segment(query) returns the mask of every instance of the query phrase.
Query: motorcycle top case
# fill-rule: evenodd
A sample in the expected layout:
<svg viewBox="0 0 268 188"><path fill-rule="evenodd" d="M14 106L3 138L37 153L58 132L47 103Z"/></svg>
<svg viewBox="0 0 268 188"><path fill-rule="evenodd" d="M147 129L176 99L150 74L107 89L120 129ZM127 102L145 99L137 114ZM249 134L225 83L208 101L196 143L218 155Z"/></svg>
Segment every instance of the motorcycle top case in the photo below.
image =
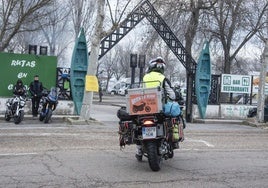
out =
<svg viewBox="0 0 268 188"><path fill-rule="evenodd" d="M129 89L127 90L126 101L127 113L130 115L140 115L153 114L162 112L162 93L160 88L132 88L134 89Z"/></svg>

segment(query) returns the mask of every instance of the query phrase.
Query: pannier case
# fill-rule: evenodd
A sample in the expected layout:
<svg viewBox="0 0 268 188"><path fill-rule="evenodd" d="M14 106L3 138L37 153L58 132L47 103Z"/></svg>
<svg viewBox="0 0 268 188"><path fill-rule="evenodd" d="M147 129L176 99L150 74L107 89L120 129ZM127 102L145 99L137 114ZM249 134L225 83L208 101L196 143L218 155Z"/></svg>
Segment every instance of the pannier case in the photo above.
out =
<svg viewBox="0 0 268 188"><path fill-rule="evenodd" d="M126 101L127 113L129 113L129 115L142 115L158 113L162 112L162 101L161 103L162 97L162 93L160 87L156 88L137 88L129 89L127 90Z"/></svg>

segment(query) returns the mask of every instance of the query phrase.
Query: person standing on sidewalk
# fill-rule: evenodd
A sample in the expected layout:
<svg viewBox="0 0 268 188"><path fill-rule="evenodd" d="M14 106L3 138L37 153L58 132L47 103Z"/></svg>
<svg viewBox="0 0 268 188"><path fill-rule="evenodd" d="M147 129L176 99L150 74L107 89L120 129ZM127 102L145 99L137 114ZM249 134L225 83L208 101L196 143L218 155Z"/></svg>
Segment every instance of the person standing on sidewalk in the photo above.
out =
<svg viewBox="0 0 268 188"><path fill-rule="evenodd" d="M42 96L43 87L42 82L39 81L39 76L37 75L34 76L34 81L30 83L30 91L32 98L32 113L33 117L37 117L38 113L39 104Z"/></svg>

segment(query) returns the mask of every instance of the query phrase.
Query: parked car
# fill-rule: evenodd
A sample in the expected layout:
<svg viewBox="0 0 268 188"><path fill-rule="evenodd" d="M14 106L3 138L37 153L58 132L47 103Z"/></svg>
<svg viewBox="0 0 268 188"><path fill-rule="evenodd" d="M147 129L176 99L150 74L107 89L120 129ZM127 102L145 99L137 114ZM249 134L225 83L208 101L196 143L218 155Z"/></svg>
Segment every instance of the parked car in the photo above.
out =
<svg viewBox="0 0 268 188"><path fill-rule="evenodd" d="M126 90L129 89L130 85L131 84L127 84L127 85L123 87L118 90L118 94L124 96L126 95Z"/></svg>
<svg viewBox="0 0 268 188"><path fill-rule="evenodd" d="M112 88L107 91L112 95L120 94L121 95L120 93L124 93L123 88L125 88L130 84L128 84L125 82L120 82L116 84L112 87Z"/></svg>

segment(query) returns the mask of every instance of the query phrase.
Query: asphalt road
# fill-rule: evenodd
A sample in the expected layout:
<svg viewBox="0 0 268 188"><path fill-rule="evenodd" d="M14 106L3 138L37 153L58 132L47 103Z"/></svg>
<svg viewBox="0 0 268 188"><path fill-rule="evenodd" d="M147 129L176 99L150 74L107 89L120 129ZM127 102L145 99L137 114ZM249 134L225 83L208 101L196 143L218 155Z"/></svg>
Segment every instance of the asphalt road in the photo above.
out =
<svg viewBox="0 0 268 188"><path fill-rule="evenodd" d="M114 187L140 187L153 187L157 188L168 187L231 187L267 187L268 183L268 128L259 128L236 124L187 124L185 131L185 141L180 145L180 149L175 151L174 159L164 161L161 170L157 172L151 172L146 158L141 162L135 161L135 146L131 145L121 151L118 142L118 120L115 114L119 106L114 106L95 103L93 107L92 115L97 121L89 124L75 125L59 119L55 119L49 124L40 123L38 119L28 118L18 125L0 120L0 187L99 187L103 188Z"/></svg>

